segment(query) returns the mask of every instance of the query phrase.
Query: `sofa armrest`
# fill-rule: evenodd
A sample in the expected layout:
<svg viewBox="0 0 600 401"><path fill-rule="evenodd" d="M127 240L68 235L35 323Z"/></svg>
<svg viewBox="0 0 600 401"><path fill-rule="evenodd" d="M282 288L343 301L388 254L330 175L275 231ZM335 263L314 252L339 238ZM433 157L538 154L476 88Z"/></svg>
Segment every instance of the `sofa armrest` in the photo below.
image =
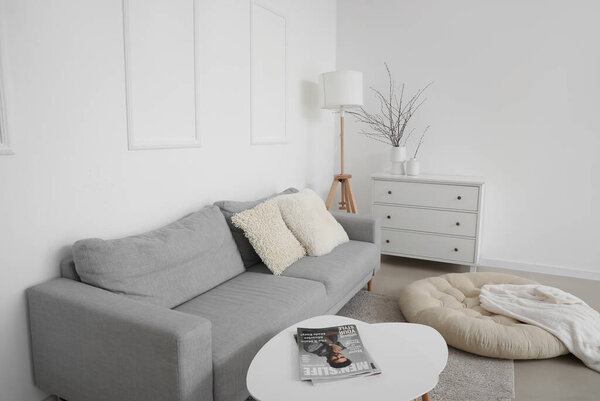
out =
<svg viewBox="0 0 600 401"><path fill-rule="evenodd" d="M369 216L337 212L332 213L335 218L342 226L351 240L361 241L375 243L380 249L381 245L381 230L379 218Z"/></svg>
<svg viewBox="0 0 600 401"><path fill-rule="evenodd" d="M128 400L132 401L167 400L187 401L196 400L212 400L212 375L211 322L200 317L140 302L83 283L61 278L27 289L35 384L42 389L70 400Z"/></svg>

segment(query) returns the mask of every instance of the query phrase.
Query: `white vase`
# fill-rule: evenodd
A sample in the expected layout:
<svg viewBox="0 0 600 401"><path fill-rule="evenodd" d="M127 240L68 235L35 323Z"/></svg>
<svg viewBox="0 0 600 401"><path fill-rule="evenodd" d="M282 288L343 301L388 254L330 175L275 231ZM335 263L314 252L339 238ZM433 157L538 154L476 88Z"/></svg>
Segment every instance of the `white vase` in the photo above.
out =
<svg viewBox="0 0 600 401"><path fill-rule="evenodd" d="M400 147L392 147L390 157L391 164L391 168L390 173L397 175L404 175L405 173L406 149L406 147L402 146Z"/></svg>
<svg viewBox="0 0 600 401"><path fill-rule="evenodd" d="M417 159L412 158L406 162L406 174L410 176L415 176L419 175L420 171L420 163Z"/></svg>

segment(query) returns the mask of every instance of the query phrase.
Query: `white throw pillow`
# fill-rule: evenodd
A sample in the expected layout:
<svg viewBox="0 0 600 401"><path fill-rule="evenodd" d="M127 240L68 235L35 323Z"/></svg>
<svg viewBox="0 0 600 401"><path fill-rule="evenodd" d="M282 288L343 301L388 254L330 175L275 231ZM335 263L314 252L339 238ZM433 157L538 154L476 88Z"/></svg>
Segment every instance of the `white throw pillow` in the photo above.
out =
<svg viewBox="0 0 600 401"><path fill-rule="evenodd" d="M279 275L290 265L301 258L306 254L303 247L288 228L283 220L277 203L273 200L269 200L258 205L251 209L233 215L231 219L233 224L242 230L252 246L263 262L275 275Z"/></svg>
<svg viewBox="0 0 600 401"><path fill-rule="evenodd" d="M278 203L283 219L289 228L305 249L308 255L313 256L320 256L330 252L337 246L349 241L348 235L327 209L322 199L313 191L309 189L305 189L295 194L280 196L274 199Z"/></svg>

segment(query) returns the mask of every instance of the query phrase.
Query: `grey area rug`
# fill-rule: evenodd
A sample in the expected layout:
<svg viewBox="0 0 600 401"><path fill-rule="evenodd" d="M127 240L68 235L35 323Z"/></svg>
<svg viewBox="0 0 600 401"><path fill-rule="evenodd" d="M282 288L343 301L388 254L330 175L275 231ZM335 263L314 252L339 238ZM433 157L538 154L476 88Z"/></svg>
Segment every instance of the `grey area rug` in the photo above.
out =
<svg viewBox="0 0 600 401"><path fill-rule="evenodd" d="M514 397L514 364L512 360L507 360L483 357L465 352L449 347L448 362L446 367L440 376L439 383L430 395L432 401L511 401ZM361 291L354 297L339 311L338 315L349 317L369 323L390 322L405 322L396 298L372 293L365 291Z"/></svg>

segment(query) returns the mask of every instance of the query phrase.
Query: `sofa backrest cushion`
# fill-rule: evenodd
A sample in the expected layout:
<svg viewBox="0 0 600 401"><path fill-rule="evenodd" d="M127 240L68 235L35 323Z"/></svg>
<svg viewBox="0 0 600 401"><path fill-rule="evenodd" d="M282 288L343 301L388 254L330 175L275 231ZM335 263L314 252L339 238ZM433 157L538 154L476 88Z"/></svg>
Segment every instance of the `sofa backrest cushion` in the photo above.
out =
<svg viewBox="0 0 600 401"><path fill-rule="evenodd" d="M244 267L241 258L224 217L217 207L209 206L164 227L144 234L114 240L88 239L77 241L73 247L73 255L77 272L83 282L151 304L172 308L201 294L244 271Z"/></svg>
<svg viewBox="0 0 600 401"><path fill-rule="evenodd" d="M60 274L62 278L66 278L77 281L82 281L76 271L75 264L73 258L71 254L64 258L60 262Z"/></svg>
<svg viewBox="0 0 600 401"><path fill-rule="evenodd" d="M260 258L246 237L242 229L235 227L232 222L231 219L234 214L242 212L246 210L251 209L263 202L276 196L295 193L299 191L294 188L289 188L281 192L267 197L252 201L231 201L227 200L215 202L214 205L219 207L225 217L230 228L242 258L245 267L249 267L261 262Z"/></svg>

